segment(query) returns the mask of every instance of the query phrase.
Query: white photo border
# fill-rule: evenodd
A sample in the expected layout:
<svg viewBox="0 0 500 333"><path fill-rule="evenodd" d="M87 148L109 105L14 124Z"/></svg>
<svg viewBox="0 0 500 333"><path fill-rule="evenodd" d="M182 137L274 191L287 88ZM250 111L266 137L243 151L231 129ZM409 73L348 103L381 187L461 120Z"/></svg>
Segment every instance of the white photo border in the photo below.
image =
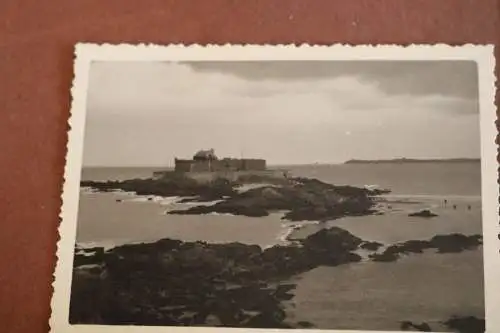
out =
<svg viewBox="0 0 500 333"><path fill-rule="evenodd" d="M75 240L79 199L79 189L83 150L87 99L90 66L93 61L226 61L308 60L312 61L359 60L469 60L477 62L479 89L481 147L481 181L483 237L485 307L486 333L500 332L500 283L499 198L497 147L495 140L498 134L495 122L497 118L495 102L495 61L493 45L473 45L451 46L442 44L401 46L397 45L364 45L354 46L337 44L328 46L292 45L189 45L161 45L102 44L80 43L75 46L74 79L71 91L72 99L62 200L59 231L60 238L56 254L58 259L55 270L53 283L54 291L51 302L52 314L49 322L52 333L116 333L120 332L149 333L158 333L169 332L173 333L260 332L281 332L290 330L276 329L269 329L182 327L75 325L69 324L69 312ZM382 332L386 331L297 329L292 330L298 333L340 333ZM398 331L385 332L394 333Z"/></svg>

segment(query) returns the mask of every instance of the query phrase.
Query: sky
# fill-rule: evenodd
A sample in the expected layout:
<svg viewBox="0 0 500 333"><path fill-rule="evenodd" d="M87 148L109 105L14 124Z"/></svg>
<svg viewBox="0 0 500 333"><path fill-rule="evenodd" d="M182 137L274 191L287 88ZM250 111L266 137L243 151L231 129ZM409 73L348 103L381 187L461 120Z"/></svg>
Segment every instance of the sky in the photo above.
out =
<svg viewBox="0 0 500 333"><path fill-rule="evenodd" d="M435 158L480 157L478 88L476 63L464 61L266 61L244 62L139 62L93 62L90 69L84 147L84 166L172 166L174 158L190 158L197 150L213 148L219 157L265 158L270 164L340 163L350 159Z"/></svg>

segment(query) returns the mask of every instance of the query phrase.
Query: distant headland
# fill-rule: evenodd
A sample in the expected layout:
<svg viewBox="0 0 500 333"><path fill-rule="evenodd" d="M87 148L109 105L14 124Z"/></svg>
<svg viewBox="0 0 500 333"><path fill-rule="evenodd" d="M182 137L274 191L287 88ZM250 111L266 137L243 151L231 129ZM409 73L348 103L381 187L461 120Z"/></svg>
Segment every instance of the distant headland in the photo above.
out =
<svg viewBox="0 0 500 333"><path fill-rule="evenodd" d="M480 158L462 158L440 159L417 159L401 158L396 159L392 159L372 160L362 160L352 159L343 163L346 164L392 164L413 163L472 163L476 163L480 162Z"/></svg>

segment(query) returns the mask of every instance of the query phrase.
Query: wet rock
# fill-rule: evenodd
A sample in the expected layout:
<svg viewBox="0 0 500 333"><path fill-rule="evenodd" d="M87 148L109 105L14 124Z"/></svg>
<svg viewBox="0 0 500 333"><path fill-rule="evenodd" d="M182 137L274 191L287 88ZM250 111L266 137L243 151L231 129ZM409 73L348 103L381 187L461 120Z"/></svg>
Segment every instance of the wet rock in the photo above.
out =
<svg viewBox="0 0 500 333"><path fill-rule="evenodd" d="M381 246L382 248L383 244L378 242L372 241L364 241L358 246L362 249L368 250L371 251L377 251Z"/></svg>
<svg viewBox="0 0 500 333"><path fill-rule="evenodd" d="M468 317L453 317L443 323L447 327L454 332L461 333L485 333L485 320L481 319L471 316ZM403 321L401 324L401 330L406 331L433 332L433 330L429 324L425 323L417 324L410 321Z"/></svg>
<svg viewBox="0 0 500 333"><path fill-rule="evenodd" d="M225 213L255 217L267 216L270 212L283 210L288 211L284 218L291 221L312 220L318 220L322 221L335 219L347 216L357 216L377 213L373 208L375 204L373 197L381 194L383 192L348 186L337 186L325 183L316 179L300 178L280 179L279 186L265 186L238 193L235 188L241 184L241 180L234 182L223 179L218 179L206 184L200 183L181 174L173 174L159 179L135 179L120 181L97 182L93 181L82 181L80 186L102 191L112 191L119 190L129 192L134 192L139 195L172 196L190 197L182 200L182 202L206 202L218 200L223 200L210 206L195 207L185 210L178 210L170 211L169 214L192 214Z"/></svg>
<svg viewBox="0 0 500 333"><path fill-rule="evenodd" d="M277 190L275 188L269 187L265 187L261 192L261 196L266 199L271 200L278 200L283 199L283 195Z"/></svg>
<svg viewBox="0 0 500 333"><path fill-rule="evenodd" d="M192 207L186 210L173 210L168 212L168 214L183 215L201 215L214 213L223 214L241 215L249 217L261 217L268 216L269 212L265 209L261 207L248 205L232 205L224 203L220 203L210 206L200 206Z"/></svg>
<svg viewBox="0 0 500 333"><path fill-rule="evenodd" d="M164 239L154 243L125 245L106 251L101 248L77 250L87 256L85 260L76 255L71 298L71 324L98 324L143 325L210 326L272 328L305 327L298 324L287 324L283 302L293 299L295 284L282 282L295 275L320 266L334 266L360 261L361 257L353 252L360 248L380 248L380 243L365 241L338 226L318 231L294 245L273 247L263 250L258 246L238 243L214 244ZM389 246L382 254L375 253L370 257L375 261L395 261L403 254L418 253L430 248L446 251L474 248L480 244L481 236L437 235L430 240L414 240ZM454 319L447 321L448 327L476 327L478 323L471 319ZM406 322L406 329L427 329L425 325Z"/></svg>
<svg viewBox="0 0 500 333"><path fill-rule="evenodd" d="M453 317L443 323L448 327L448 328L454 330L459 333L485 333L485 320L477 318L472 316L466 317Z"/></svg>
<svg viewBox="0 0 500 333"><path fill-rule="evenodd" d="M410 330L422 332L432 332L432 330L429 324L425 323L417 324L410 321L403 321L400 326L401 330L406 331Z"/></svg>
<svg viewBox="0 0 500 333"><path fill-rule="evenodd" d="M310 252L322 252L343 253L356 250L363 240L347 231L338 227L332 227L328 229L323 229L309 236L302 241L303 246Z"/></svg>
<svg viewBox="0 0 500 333"><path fill-rule="evenodd" d="M480 235L464 236L466 235L454 233L456 234L444 235L438 235L433 237L430 241L432 247L437 249L439 253L452 253L461 252L470 249L474 249L481 245L482 245L482 236Z"/></svg>
<svg viewBox="0 0 500 333"><path fill-rule="evenodd" d="M285 177L281 177L274 175L269 175L249 174L240 175L237 180L238 183L245 184L266 184L285 185L289 183L289 182Z"/></svg>
<svg viewBox="0 0 500 333"><path fill-rule="evenodd" d="M273 294L274 297L281 301L284 301L292 299L294 295L289 292L296 288L296 284L279 284Z"/></svg>
<svg viewBox="0 0 500 333"><path fill-rule="evenodd" d="M168 239L149 244L133 244L120 246L108 251L91 252L92 262L99 264L91 271L88 266L80 266L74 270L71 300L71 323L158 325L247 327L262 328L289 328L282 302L292 299L295 284L282 282L294 275L322 265L338 265L357 261L361 258L353 253L362 240L339 227L329 230L323 230L306 238L300 246L276 246L263 250L258 246L238 243L220 244L209 244L205 242L185 242Z"/></svg>
<svg viewBox="0 0 500 333"><path fill-rule="evenodd" d="M224 179L217 179L207 184L201 183L180 174L158 179L133 179L121 181L109 181L105 182L93 181L82 181L80 184L81 187L89 187L95 190L106 192L120 190L127 192L133 192L139 195L174 196L194 196L202 198L205 201L211 201L223 198L225 196L230 196L235 195L234 184Z"/></svg>
<svg viewBox="0 0 500 333"><path fill-rule="evenodd" d="M377 253L371 254L370 253L369 258L376 262L391 262L396 261L399 257L399 255L395 253L388 252L385 252L381 253Z"/></svg>
<svg viewBox="0 0 500 333"><path fill-rule="evenodd" d="M296 327L299 328L314 328L314 324L311 323L307 321L299 321L298 323L297 321Z"/></svg>
<svg viewBox="0 0 500 333"><path fill-rule="evenodd" d="M373 261L389 262L396 261L401 255L405 255L417 253L421 253L425 250L430 249L435 249L439 253L454 253L475 249L482 244L482 235L474 235L468 236L460 234L450 234L448 235L438 235L429 240L410 240L402 243L398 243L390 246L382 253L376 253L369 256Z"/></svg>
<svg viewBox="0 0 500 333"><path fill-rule="evenodd" d="M342 186L340 187L324 183L314 179L298 178L293 184L279 187L271 186L255 188L232 196L211 206L195 207L185 210L170 211L169 214L193 214L226 213L256 217L265 216L274 211L288 211L283 218L292 221L318 220L323 221L335 219L346 216L356 216L367 215L377 213L374 209L375 203L368 190L352 187Z"/></svg>
<svg viewBox="0 0 500 333"><path fill-rule="evenodd" d="M434 213L427 209L426 209L413 213L411 213L407 216L414 217L419 217L430 218L438 216L438 215Z"/></svg>

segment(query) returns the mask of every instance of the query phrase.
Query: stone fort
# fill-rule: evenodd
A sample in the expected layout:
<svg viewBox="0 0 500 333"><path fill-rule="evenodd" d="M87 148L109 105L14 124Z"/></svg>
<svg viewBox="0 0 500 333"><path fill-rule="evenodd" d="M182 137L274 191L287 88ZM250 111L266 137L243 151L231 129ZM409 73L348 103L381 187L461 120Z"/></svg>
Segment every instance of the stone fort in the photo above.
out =
<svg viewBox="0 0 500 333"><path fill-rule="evenodd" d="M228 172L251 171L266 171L266 160L262 159L247 159L225 158L219 159L215 154L214 149L209 150L200 150L194 155L192 159L181 159L175 158L175 171L178 172L188 173L193 172Z"/></svg>

